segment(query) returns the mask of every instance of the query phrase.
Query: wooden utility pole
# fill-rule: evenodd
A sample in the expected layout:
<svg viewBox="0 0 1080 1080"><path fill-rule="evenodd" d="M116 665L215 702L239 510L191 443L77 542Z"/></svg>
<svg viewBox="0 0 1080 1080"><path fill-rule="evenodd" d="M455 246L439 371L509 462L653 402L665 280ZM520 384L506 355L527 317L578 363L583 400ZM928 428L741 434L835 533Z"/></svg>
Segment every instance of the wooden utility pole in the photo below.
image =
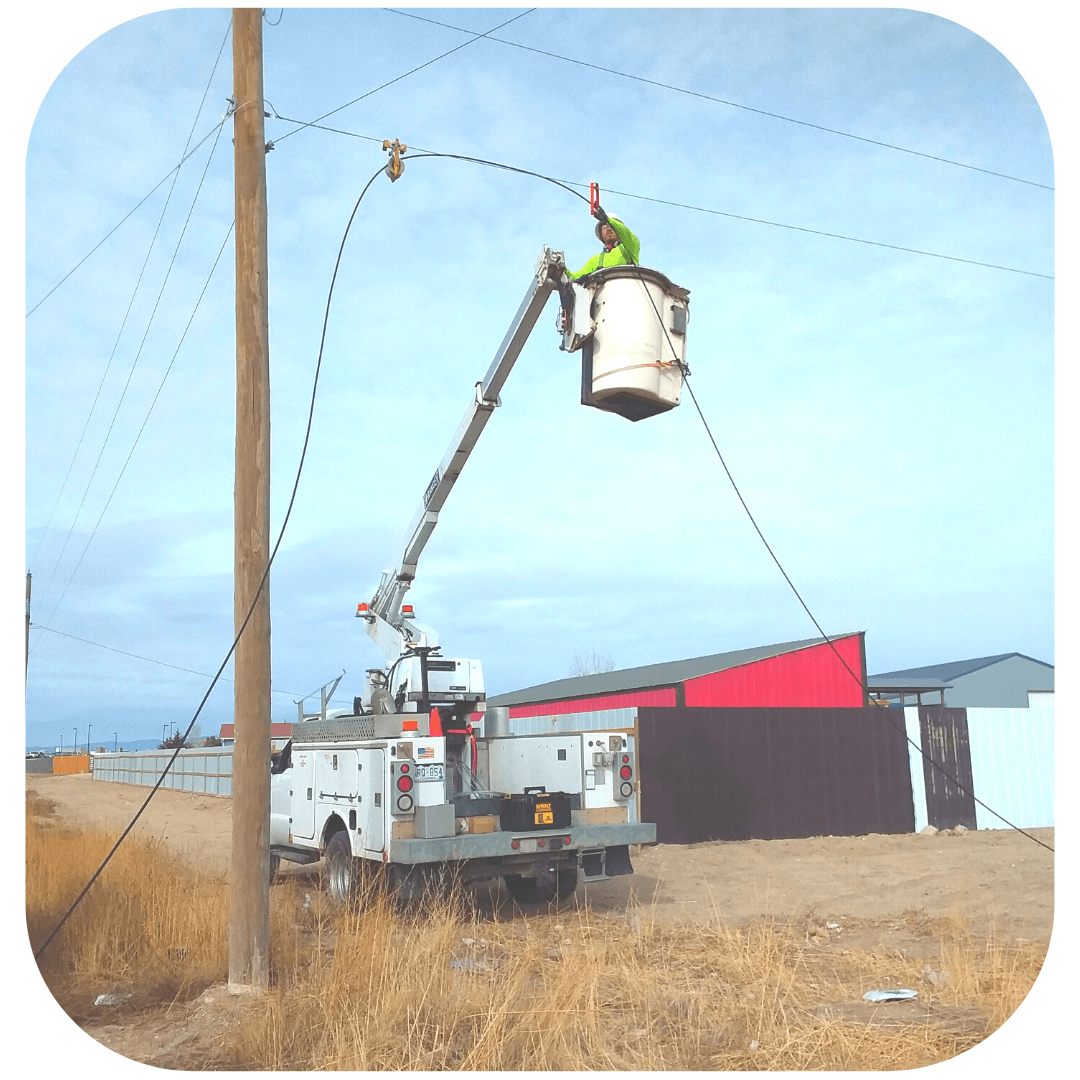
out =
<svg viewBox="0 0 1080 1080"><path fill-rule="evenodd" d="M27 677L28 673L29 633L31 622L31 592L32 574L28 571L26 575L26 593L25 602L26 606L25 615L25 654L24 683Z"/></svg>
<svg viewBox="0 0 1080 1080"><path fill-rule="evenodd" d="M234 627L238 633L258 592L269 559L270 483L269 379L265 148L262 57L262 8L233 8L235 230L236 270L236 444L234 506ZM270 672L271 668L269 580L264 585L235 652L232 851L230 889L229 987L233 992L260 991L268 987L269 949Z"/></svg>

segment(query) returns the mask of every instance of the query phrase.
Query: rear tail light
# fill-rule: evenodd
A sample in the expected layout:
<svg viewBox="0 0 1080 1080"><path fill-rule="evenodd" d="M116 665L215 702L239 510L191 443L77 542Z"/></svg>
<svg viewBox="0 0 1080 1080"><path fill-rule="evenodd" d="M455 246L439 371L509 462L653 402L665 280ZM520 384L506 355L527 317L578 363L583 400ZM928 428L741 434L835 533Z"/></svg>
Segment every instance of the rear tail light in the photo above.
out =
<svg viewBox="0 0 1080 1080"><path fill-rule="evenodd" d="M414 799L411 793L414 785L413 769L412 762L408 760L398 760L391 763L391 778L392 788L395 792L394 806L394 812L403 814L411 812L414 807Z"/></svg>

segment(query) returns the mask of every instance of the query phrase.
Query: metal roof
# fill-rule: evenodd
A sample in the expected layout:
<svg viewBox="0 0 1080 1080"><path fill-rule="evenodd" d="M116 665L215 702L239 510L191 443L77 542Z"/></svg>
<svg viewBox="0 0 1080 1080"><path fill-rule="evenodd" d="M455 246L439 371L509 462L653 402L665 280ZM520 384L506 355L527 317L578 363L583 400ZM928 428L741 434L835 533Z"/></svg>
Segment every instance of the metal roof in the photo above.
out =
<svg viewBox="0 0 1080 1080"><path fill-rule="evenodd" d="M951 688L952 684L940 679L926 677L908 676L901 673L892 675L869 676L867 682L868 688L872 690L918 690L934 690Z"/></svg>
<svg viewBox="0 0 1080 1080"><path fill-rule="evenodd" d="M540 703L546 701L607 695L674 685L698 677L734 668L808 648L825 644L823 637L806 639L681 660L557 680L488 698L488 705L503 706ZM837 641L856 635L852 633L831 635L831 640Z"/></svg>
<svg viewBox="0 0 1080 1080"><path fill-rule="evenodd" d="M883 686L920 685L926 688L935 687L937 683L944 684L1013 657L1018 657L1052 669L1054 666L1016 652L997 655L882 673L869 676L868 685L871 689Z"/></svg>

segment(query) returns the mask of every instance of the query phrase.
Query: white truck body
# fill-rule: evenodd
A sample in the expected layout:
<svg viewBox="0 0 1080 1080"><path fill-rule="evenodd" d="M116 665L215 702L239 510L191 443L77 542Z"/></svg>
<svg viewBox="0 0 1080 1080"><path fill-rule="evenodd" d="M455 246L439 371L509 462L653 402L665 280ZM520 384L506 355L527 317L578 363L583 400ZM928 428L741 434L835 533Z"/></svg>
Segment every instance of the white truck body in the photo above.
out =
<svg viewBox="0 0 1080 1080"><path fill-rule="evenodd" d="M346 841L349 858L386 865L393 888L405 896L420 895L427 880L450 869L460 881L472 883L510 875L520 892L523 881L541 899L570 894L582 875L587 882L632 872L629 845L655 843L655 826L636 820L636 762L626 732L485 737L482 715L476 715L475 772L470 766L474 746L468 734L429 735L429 714L346 715L295 724L290 745L274 758L271 782L271 854L280 859L311 863L327 853L336 834L338 851ZM548 808L553 801L569 812L564 823ZM517 799L517 820L507 820L507 809Z"/></svg>

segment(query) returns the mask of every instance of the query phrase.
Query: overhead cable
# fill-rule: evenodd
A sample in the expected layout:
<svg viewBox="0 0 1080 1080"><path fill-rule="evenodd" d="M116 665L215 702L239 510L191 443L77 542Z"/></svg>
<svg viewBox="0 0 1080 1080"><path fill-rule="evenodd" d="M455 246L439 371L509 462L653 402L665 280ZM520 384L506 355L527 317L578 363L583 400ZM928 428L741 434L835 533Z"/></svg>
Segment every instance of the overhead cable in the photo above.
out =
<svg viewBox="0 0 1080 1080"><path fill-rule="evenodd" d="M726 464L699 404L688 377L685 384L715 452L736 495L754 529L794 595L812 622L822 639L830 648L847 672L861 689L866 689L860 676L855 673L840 653L833 641L824 631L779 560L757 523ZM889 714L889 708L875 700L875 706L880 714L921 756L934 769L950 781L961 791L1003 823L1053 853L1054 848L1013 823L976 796L972 790L938 762L907 734L906 730L896 723Z"/></svg>
<svg viewBox="0 0 1080 1080"><path fill-rule="evenodd" d="M673 361L683 372L684 382L715 452L736 495L755 531L792 592L818 632L823 642L827 644L847 673L865 696L866 690L862 678L856 674L837 648L835 643L825 632L793 582L761 530L734 480L702 411L690 381L690 372L684 361L680 360L665 323L632 255L625 251L630 263L636 270L644 292L651 305L672 355ZM1010 821L980 799L953 774L938 762L907 734L889 715L887 707L876 699L874 705L881 715L932 768L941 774L975 802L1008 826L1051 852L1053 848Z"/></svg>
<svg viewBox="0 0 1080 1080"><path fill-rule="evenodd" d="M487 36L493 41L516 48L671 91L831 134L1009 180L1053 192L1054 186L908 148L881 140L874 139L725 99L624 72L593 63L576 59L501 38L490 37L491 31ZM464 33L472 33L469 30L407 11L386 8L390 12Z"/></svg>
<svg viewBox="0 0 1080 1080"><path fill-rule="evenodd" d="M1054 275L1047 274L971 259L815 229L669 200L606 188L612 194L658 204L799 232L943 260L956 262L1054 281ZM433 156L456 158L538 177L558 185L588 189L588 183L563 180L501 162L489 161L465 155L445 153L410 145L417 156L421 153ZM384 140L369 136L312 122L310 126L332 133L379 143ZM302 122L278 115L278 119L292 123Z"/></svg>
<svg viewBox="0 0 1080 1080"><path fill-rule="evenodd" d="M217 143L215 139L171 258L122 393L76 515L64 544L64 550L76 524L127 392L136 367L140 359L154 318L159 306L204 183ZM52 609L49 619L54 617L78 570L109 506L140 438L155 404L201 303L233 227L231 223L229 229L205 281L174 353L111 491L60 597Z"/></svg>
<svg viewBox="0 0 1080 1080"><path fill-rule="evenodd" d="M194 713L184 734L145 800L90 879L34 954L35 961L38 960L94 884L132 829L162 784L224 671L251 619L267 581L288 526L295 503L309 445L329 319L332 298L346 242L361 203L375 179L384 172L384 167L381 163L379 168L368 181L355 203L342 237L328 291L305 432L294 482L281 527L263 573L246 614L226 654Z"/></svg>
<svg viewBox="0 0 1080 1080"><path fill-rule="evenodd" d="M210 673L198 671L113 647L82 637L57 630L52 627L37 623L31 623L30 630L43 630L76 641L124 656L159 666L207 678L214 678ZM295 701L300 696L295 693L278 689L271 688L271 693L285 695ZM230 683L235 681L222 676L219 681ZM321 688L316 689L299 699L304 700ZM344 704L344 699L327 699L340 701Z"/></svg>
<svg viewBox="0 0 1080 1080"><path fill-rule="evenodd" d="M81 259L26 313L26 319L35 311L133 215L164 183L169 180L206 141L219 130L231 114L227 114L189 150L185 151L179 162ZM196 122L202 111L205 100L218 65L232 26L231 16L215 61L213 68L196 115ZM189 133L188 144L192 137Z"/></svg>
<svg viewBox="0 0 1080 1080"><path fill-rule="evenodd" d="M334 109L309 122L291 121L300 125L274 141L276 145L298 131L308 127L317 126L318 122L357 103L456 52L462 49L533 12L536 8L531 8L501 23L484 33L477 34L471 31L463 31L474 35L470 40L427 61Z"/></svg>
<svg viewBox="0 0 1080 1080"><path fill-rule="evenodd" d="M146 259L141 270L130 300L122 322L120 329L106 365L105 370L99 383L86 420L75 449L73 453L56 499L41 535L29 561L29 565L33 566L38 552L50 527L72 471L73 467L83 443L85 436L98 401L113 359L121 336L135 298L142 280L150 254L157 237L167 207L172 196L173 191L175 187L175 179L178 174L178 169L170 174L174 179L173 184L170 188L165 205L159 218L158 224L155 230L154 236L148 249ZM187 149L190 144L194 131L195 126L202 111L211 85L223 52L225 44L228 39L229 33L231 29L231 17L230 22L215 59L213 67L205 88L194 120L186 142L184 150L185 152L182 161L191 155L187 153ZM80 261L79 265L103 243L103 239L85 258ZM49 292L54 291L74 270L74 268L68 275ZM135 211L133 210L122 220L126 220ZM111 235L120 226L118 225L107 235ZM45 298L42 298L33 310L42 303ZM144 198L135 209L147 200ZM195 148L196 149L201 146L204 138ZM46 584L46 593L49 586ZM166 182L163 178L162 183ZM216 130L220 131L220 127ZM148 194L145 198L149 198ZM55 573L55 567L53 572Z"/></svg>

